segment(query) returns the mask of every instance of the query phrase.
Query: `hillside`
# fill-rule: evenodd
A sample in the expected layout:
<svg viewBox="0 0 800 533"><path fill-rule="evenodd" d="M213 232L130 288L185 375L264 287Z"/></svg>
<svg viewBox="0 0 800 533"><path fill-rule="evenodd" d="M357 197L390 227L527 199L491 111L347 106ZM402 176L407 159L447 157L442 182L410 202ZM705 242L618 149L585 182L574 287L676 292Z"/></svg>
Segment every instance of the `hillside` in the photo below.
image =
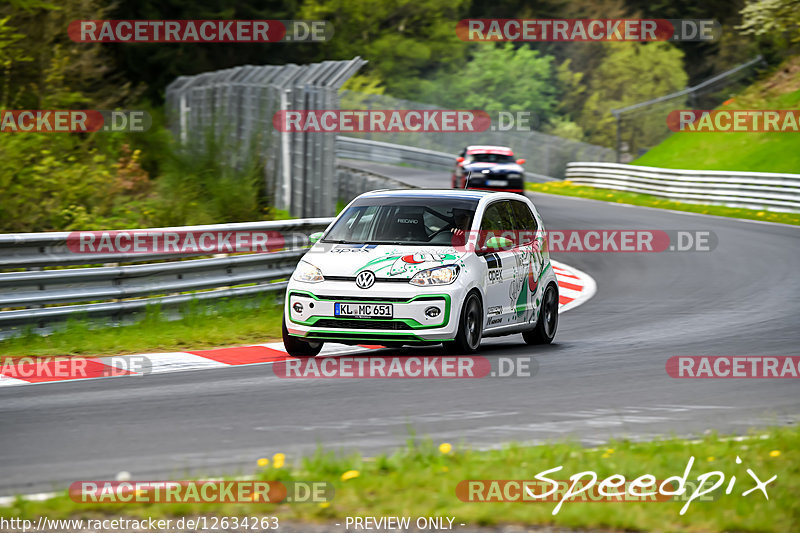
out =
<svg viewBox="0 0 800 533"><path fill-rule="evenodd" d="M685 132L674 134L631 164L669 168L800 173L800 133L704 133ZM800 109L800 56L795 56L786 62L770 76L753 84L741 94L731 99L718 109Z"/></svg>

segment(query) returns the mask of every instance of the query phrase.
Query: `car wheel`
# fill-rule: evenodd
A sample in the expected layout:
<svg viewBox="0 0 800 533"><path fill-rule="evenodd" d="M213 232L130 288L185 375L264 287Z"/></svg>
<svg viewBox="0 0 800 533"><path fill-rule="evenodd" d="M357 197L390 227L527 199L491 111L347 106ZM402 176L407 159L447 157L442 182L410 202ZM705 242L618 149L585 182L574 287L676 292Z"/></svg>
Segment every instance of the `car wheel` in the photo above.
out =
<svg viewBox="0 0 800 533"><path fill-rule="evenodd" d="M314 357L320 352L324 343L320 341L316 342L307 342L300 339L300 338L289 335L284 318L282 321L282 337L284 346L287 352L290 356L298 358L305 357Z"/></svg>
<svg viewBox="0 0 800 533"><path fill-rule="evenodd" d="M477 294L473 292L469 294L465 302L462 310L456 337L453 341L443 343L446 351L453 354L460 354L475 353L479 348L482 337L483 314L481 302Z"/></svg>
<svg viewBox="0 0 800 533"><path fill-rule="evenodd" d="M535 327L531 330L523 332L523 338L527 344L550 344L553 340L555 336L558 324L558 295L557 290L553 284L549 284L546 289L543 298L542 307Z"/></svg>

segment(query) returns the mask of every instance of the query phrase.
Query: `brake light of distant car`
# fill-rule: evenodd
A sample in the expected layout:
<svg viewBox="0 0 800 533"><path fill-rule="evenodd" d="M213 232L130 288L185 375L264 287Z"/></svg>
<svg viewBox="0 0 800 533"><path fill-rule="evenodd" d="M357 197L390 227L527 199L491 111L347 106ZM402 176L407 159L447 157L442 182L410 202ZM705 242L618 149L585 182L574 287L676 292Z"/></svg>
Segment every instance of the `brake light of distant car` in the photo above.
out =
<svg viewBox="0 0 800 533"><path fill-rule="evenodd" d="M324 278L320 269L309 263L301 260L293 275L293 279L297 281L312 283L323 282Z"/></svg>
<svg viewBox="0 0 800 533"><path fill-rule="evenodd" d="M421 286L444 285L452 284L458 277L460 270L459 266L455 265L447 265L449 266L438 267L422 271L413 276L409 281L412 285Z"/></svg>

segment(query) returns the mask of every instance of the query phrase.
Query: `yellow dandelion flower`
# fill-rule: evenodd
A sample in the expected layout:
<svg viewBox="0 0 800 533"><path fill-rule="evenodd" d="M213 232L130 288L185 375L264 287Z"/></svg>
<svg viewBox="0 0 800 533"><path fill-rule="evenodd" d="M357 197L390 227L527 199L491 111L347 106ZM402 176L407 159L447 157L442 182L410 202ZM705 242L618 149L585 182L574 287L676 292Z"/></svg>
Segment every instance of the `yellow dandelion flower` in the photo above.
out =
<svg viewBox="0 0 800 533"><path fill-rule="evenodd" d="M273 466L276 468L282 468L285 462L285 454L281 453L276 453L273 457Z"/></svg>
<svg viewBox="0 0 800 533"><path fill-rule="evenodd" d="M606 450L606 453L609 454L613 454L615 450L611 448L610 448Z"/></svg>
<svg viewBox="0 0 800 533"><path fill-rule="evenodd" d="M265 458L259 458L257 462L258 466L261 467L266 467L269 463L269 459Z"/></svg>
<svg viewBox="0 0 800 533"><path fill-rule="evenodd" d="M439 447L439 451L443 454L447 454L451 452L452 450L452 445L449 443L441 443Z"/></svg>
<svg viewBox="0 0 800 533"><path fill-rule="evenodd" d="M330 502L321 502L320 504L319 502L319 507L323 508L324 509L328 508L332 505L331 504Z"/></svg>
<svg viewBox="0 0 800 533"><path fill-rule="evenodd" d="M341 475L341 480L344 481L359 477L360 473L356 470L351 470L347 471Z"/></svg>
<svg viewBox="0 0 800 533"><path fill-rule="evenodd" d="M707 456L707 461L709 462L713 462L715 461L715 457L713 456L709 456L708 458Z"/></svg>
<svg viewBox="0 0 800 533"><path fill-rule="evenodd" d="M777 457L781 455L781 452L778 450L773 450L770 452L770 456L773 457Z"/></svg>
<svg viewBox="0 0 800 533"><path fill-rule="evenodd" d="M605 458L609 458L611 454L605 453L600 457Z"/></svg>

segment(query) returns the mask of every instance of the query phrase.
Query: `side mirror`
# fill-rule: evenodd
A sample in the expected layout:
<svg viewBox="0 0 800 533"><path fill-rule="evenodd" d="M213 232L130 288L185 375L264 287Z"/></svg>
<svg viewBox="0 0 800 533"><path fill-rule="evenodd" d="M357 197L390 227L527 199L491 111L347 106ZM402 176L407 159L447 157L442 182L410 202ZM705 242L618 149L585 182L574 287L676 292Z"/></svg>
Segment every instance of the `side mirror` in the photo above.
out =
<svg viewBox="0 0 800 533"><path fill-rule="evenodd" d="M317 232L310 235L309 236L309 241L313 244L317 243L320 240L324 234L324 232Z"/></svg>
<svg viewBox="0 0 800 533"><path fill-rule="evenodd" d="M521 165L525 163L526 161L526 159L517 159L516 162L517 164Z"/></svg>
<svg viewBox="0 0 800 533"><path fill-rule="evenodd" d="M465 161L465 158L460 156L456 158L457 163L461 163Z"/></svg>
<svg viewBox="0 0 800 533"><path fill-rule="evenodd" d="M508 250L513 248L513 241L507 238L500 236L501 237L493 236L487 240L484 246L485 249L492 252Z"/></svg>

